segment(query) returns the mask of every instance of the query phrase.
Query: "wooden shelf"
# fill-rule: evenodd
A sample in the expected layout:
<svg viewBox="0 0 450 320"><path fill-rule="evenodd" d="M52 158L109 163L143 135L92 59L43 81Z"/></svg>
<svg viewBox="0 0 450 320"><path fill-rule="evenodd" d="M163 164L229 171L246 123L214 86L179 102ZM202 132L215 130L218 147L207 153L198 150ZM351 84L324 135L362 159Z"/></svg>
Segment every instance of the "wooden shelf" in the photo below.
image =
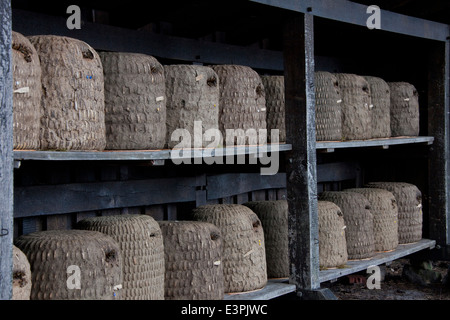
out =
<svg viewBox="0 0 450 320"><path fill-rule="evenodd" d="M433 240L423 239L415 243L409 244L400 244L394 251L388 252L378 253L370 259L358 260L352 260L347 263L345 268L337 269L321 270L319 274L320 282L324 282L332 280L335 280L340 277L351 274L361 271L366 270L369 266L380 265L389 262L393 261L411 254L425 249L431 249L435 247L436 243L437 242Z"/></svg>
<svg viewBox="0 0 450 320"><path fill-rule="evenodd" d="M286 294L291 293L296 291L296 286L292 284L287 283L276 280L269 280L266 286L262 289L246 293L229 294L225 294L224 300L268 300L285 295Z"/></svg>

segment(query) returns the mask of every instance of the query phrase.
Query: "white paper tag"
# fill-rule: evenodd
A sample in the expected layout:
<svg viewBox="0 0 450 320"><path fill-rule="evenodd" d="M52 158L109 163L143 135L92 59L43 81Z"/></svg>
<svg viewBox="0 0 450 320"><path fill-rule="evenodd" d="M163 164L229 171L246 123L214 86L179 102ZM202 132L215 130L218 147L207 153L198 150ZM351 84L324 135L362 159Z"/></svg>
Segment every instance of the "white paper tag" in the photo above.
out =
<svg viewBox="0 0 450 320"><path fill-rule="evenodd" d="M195 81L199 81L202 80L204 76L202 75L204 74L202 74L198 75L195 79L197 80Z"/></svg>
<svg viewBox="0 0 450 320"><path fill-rule="evenodd" d="M159 96L161 97L156 97L156 102L163 101L164 100L164 96Z"/></svg>
<svg viewBox="0 0 450 320"><path fill-rule="evenodd" d="M29 93L30 89L29 91L29 87L23 87L21 88L20 88L16 90L12 91L15 93Z"/></svg>

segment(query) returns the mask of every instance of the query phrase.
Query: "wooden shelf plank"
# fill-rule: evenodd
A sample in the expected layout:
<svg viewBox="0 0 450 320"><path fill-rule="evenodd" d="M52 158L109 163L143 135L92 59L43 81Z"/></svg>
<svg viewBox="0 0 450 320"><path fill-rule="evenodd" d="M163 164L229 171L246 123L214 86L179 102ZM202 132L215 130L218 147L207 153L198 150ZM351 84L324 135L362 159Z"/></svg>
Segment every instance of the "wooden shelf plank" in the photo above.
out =
<svg viewBox="0 0 450 320"><path fill-rule="evenodd" d="M320 282L324 282L337 279L337 278L354 273L365 270L370 266L379 265L389 262L393 261L411 254L425 249L431 249L435 247L436 243L437 242L433 240L423 239L415 243L409 244L402 244L398 246L395 250L390 252L378 253L370 259L360 260L352 260L347 263L345 268L337 269L321 270L319 276Z"/></svg>
<svg viewBox="0 0 450 320"><path fill-rule="evenodd" d="M432 144L434 141L434 137L424 136L420 137L397 137L377 139L363 140L341 141L336 141L316 142L316 150L329 150L347 148L374 147L381 147L385 149L391 146L397 145L412 144Z"/></svg>
<svg viewBox="0 0 450 320"><path fill-rule="evenodd" d="M291 293L296 291L296 286L292 284L281 282L274 280L269 280L266 286L262 289L250 292L244 293L229 294L225 294L224 300L268 300L276 298L286 294Z"/></svg>

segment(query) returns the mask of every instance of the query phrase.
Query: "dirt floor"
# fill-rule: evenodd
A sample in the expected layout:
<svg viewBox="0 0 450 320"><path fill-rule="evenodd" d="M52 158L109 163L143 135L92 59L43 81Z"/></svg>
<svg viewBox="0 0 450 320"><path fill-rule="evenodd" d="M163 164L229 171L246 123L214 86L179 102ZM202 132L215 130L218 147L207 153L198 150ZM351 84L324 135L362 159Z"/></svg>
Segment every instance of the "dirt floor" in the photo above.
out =
<svg viewBox="0 0 450 320"><path fill-rule="evenodd" d="M367 279L370 275L362 272L354 275L344 277L334 282L321 283L321 287L326 287L330 289L338 299L343 300L450 300L450 281L445 278L450 266L450 262L440 261L429 262L425 267L423 265L417 266L407 259L399 259L386 266L381 266L384 277L380 284L380 289L368 289L366 284ZM423 270L426 270L426 276L423 276Z"/></svg>

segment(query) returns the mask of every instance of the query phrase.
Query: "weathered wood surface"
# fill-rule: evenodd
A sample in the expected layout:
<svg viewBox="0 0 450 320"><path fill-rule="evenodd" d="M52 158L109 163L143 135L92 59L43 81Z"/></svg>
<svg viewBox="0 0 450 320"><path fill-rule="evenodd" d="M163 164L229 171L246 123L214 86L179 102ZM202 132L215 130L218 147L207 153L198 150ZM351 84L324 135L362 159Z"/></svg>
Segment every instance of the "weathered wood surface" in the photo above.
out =
<svg viewBox="0 0 450 320"><path fill-rule="evenodd" d="M0 152L1 156L0 167L0 271L0 300L8 300L12 298L12 279L13 259L12 255L13 233L13 126L13 101L12 90L13 86L12 63L11 49L12 45L12 31L11 27L12 21L10 1L1 1L0 4L0 120Z"/></svg>

